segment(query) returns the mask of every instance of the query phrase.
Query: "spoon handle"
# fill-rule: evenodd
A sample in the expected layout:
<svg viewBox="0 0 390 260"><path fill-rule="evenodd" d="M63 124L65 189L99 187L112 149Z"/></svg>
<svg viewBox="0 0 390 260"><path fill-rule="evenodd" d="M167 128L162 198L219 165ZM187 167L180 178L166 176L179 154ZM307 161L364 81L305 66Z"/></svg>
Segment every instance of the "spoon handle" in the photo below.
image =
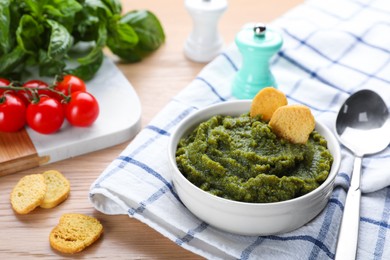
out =
<svg viewBox="0 0 390 260"><path fill-rule="evenodd" d="M360 215L360 201L361 197L360 182L360 174L361 170L362 158L360 157L355 157L353 171L351 180L351 184L348 191L346 200L345 202L344 211L340 228L337 246L335 260L356 260L356 255L358 238Z"/></svg>

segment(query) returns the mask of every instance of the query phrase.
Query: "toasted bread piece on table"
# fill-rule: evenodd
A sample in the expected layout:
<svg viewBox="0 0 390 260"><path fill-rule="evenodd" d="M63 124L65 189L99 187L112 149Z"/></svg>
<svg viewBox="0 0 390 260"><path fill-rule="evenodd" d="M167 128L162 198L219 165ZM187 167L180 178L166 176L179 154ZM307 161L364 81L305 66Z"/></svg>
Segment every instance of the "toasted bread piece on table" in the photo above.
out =
<svg viewBox="0 0 390 260"><path fill-rule="evenodd" d="M253 117L257 115L262 115L262 119L266 121L270 120L273 114L279 107L287 105L288 101L284 93L277 89L273 87L266 87L259 91L253 99L250 110L250 116Z"/></svg>
<svg viewBox="0 0 390 260"><path fill-rule="evenodd" d="M82 214L72 213L68 213L62 215L57 226L52 230L49 237L50 245L55 249L63 253L73 254L81 251L96 241L100 237L103 232L103 227L101 223L96 218Z"/></svg>
<svg viewBox="0 0 390 260"><path fill-rule="evenodd" d="M41 173L44 177L47 186L47 190L44 199L40 205L40 207L45 208L52 208L56 206L68 198L70 191L70 184L68 180L59 172L55 170L51 170Z"/></svg>
<svg viewBox="0 0 390 260"><path fill-rule="evenodd" d="M33 174L22 177L13 189L10 196L10 199L12 207L17 213L22 214L26 214L30 212L34 209L41 204L44 198L47 188L43 174Z"/></svg>
<svg viewBox="0 0 390 260"><path fill-rule="evenodd" d="M303 105L291 105L287 106L283 106L277 109L270 120L269 124L272 128L272 130L276 135L280 137L288 140L293 143L304 144L306 143L309 137L310 133L314 130L315 126L315 120L309 108Z"/></svg>

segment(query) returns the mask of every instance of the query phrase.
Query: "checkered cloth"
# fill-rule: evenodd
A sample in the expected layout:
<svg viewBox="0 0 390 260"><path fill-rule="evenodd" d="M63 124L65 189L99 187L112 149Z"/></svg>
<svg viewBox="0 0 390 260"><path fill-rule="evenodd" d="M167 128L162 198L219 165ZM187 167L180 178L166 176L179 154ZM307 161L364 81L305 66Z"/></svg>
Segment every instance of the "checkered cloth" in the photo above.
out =
<svg viewBox="0 0 390 260"><path fill-rule="evenodd" d="M159 113L137 136L123 152L108 167L92 185L90 191L90 199L97 209L107 214L126 214L147 224L182 247L210 259L334 259L339 226L352 170L353 156L347 149L342 148L342 160L334 191L325 209L314 219L304 226L292 232L278 235L260 236L241 236L223 232L212 227L198 219L181 204L173 186L168 164L167 151L168 140L177 125L188 115L208 105L233 99L231 95L231 84L236 72L241 67L241 55L233 44L203 69L200 74ZM290 104L301 103L310 107L316 119L332 129L339 108L350 94L361 89L371 89L377 91L390 105L390 2L386 0L332 0L326 1L313 0L305 2L269 25L282 34L284 41L283 49L272 59L271 68L281 90L287 95ZM361 214L357 259L390 259L390 170L390 147L381 153L363 158Z"/></svg>

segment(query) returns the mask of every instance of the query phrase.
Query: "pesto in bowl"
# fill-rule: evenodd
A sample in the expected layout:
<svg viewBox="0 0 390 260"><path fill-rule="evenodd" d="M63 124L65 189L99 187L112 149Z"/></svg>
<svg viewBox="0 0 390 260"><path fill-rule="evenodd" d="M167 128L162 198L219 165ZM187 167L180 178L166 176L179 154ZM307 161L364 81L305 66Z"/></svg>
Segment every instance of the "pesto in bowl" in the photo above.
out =
<svg viewBox="0 0 390 260"><path fill-rule="evenodd" d="M320 186L327 178L333 162L332 153L328 150L326 139L315 130L311 133L307 144L295 144L276 136L272 131L271 127L259 117L250 117L248 112L238 116L216 115L201 123L189 134L181 138L178 144L176 152L176 160L177 166L181 173L192 183L203 190L220 197L236 201L254 203L266 203L284 201L299 197L312 191Z"/></svg>

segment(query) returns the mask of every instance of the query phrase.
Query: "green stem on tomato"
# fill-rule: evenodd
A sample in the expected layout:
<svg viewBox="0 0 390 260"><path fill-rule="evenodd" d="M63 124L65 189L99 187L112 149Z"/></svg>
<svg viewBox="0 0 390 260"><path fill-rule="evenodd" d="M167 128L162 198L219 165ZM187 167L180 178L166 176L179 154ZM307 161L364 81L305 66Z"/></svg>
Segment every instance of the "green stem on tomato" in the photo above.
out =
<svg viewBox="0 0 390 260"><path fill-rule="evenodd" d="M39 100L39 96L37 95L37 91L40 90L48 90L61 96L63 99L65 103L69 102L70 97L61 92L54 89L54 86L55 85L42 88L36 87L31 87L15 86L11 83L10 85L6 86L0 86L0 89L13 90L19 91L23 90L26 91L30 91L31 94L33 98L33 100L31 101L35 102Z"/></svg>

